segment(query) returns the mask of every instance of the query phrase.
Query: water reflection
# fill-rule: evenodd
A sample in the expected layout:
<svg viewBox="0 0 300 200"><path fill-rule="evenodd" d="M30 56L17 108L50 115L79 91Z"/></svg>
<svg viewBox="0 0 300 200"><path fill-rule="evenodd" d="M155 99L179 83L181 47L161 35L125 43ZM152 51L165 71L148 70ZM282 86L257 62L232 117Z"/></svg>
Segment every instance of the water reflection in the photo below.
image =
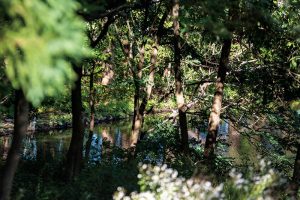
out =
<svg viewBox="0 0 300 200"><path fill-rule="evenodd" d="M37 142L33 134L26 136L23 141L23 145L22 158L25 160L36 160L37 154Z"/></svg>
<svg viewBox="0 0 300 200"><path fill-rule="evenodd" d="M11 141L10 138L12 137L8 136L4 136L2 139L0 147L0 152L1 158L2 160L6 160L8 153Z"/></svg>
<svg viewBox="0 0 300 200"><path fill-rule="evenodd" d="M225 119L223 120L222 120L219 126L218 131L218 137L221 139L227 139L227 138L229 134L229 120Z"/></svg>
<svg viewBox="0 0 300 200"><path fill-rule="evenodd" d="M115 142L115 146L120 147L122 147L122 134L120 130L120 128L116 128L115 131L115 138L116 138Z"/></svg>
<svg viewBox="0 0 300 200"><path fill-rule="evenodd" d="M88 161L92 163L100 162L102 158L103 153L110 153L110 149L104 147L108 145L125 149L130 148L130 142L131 140L130 135L131 123L127 121L108 124L102 124L95 128L94 133L85 137L84 142L84 150L83 154ZM46 133L34 133L32 132L25 137L23 141L23 147L21 153L23 161L24 160L46 161L63 158L67 153L71 138L71 130L67 130L63 131L54 131ZM218 151L219 153L234 157L239 157L241 147L241 140L238 132L231 128L229 120L223 120L219 127L218 136L219 139L225 140L233 144ZM190 128L188 132L189 138L194 140L196 145L200 145L204 146L205 140L207 133L207 123L195 128ZM1 160L5 160L7 157L8 150L11 143L11 137L6 136L4 137L0 137L0 152ZM159 145L157 150L159 158L155 157L157 163L162 163L164 159L164 149L163 145ZM151 162L153 158L149 155L145 160ZM118 158L114 158L115 155L112 155L112 158L118 160Z"/></svg>
<svg viewBox="0 0 300 200"><path fill-rule="evenodd" d="M205 143L206 138L208 131L207 133L208 128L208 124L206 121L206 123L199 125L191 134L189 130L189 136L198 140L201 145L204 145ZM218 128L218 139L226 140L228 138L229 134L229 120L225 119L223 120L222 120Z"/></svg>
<svg viewBox="0 0 300 200"><path fill-rule="evenodd" d="M102 140L102 136L101 136L97 134L93 134L91 140L92 141L88 141L86 142L91 142L88 156L90 162L99 162L101 159L101 149L103 141Z"/></svg>
<svg viewBox="0 0 300 200"><path fill-rule="evenodd" d="M109 126L109 124L101 126L99 129L99 133L100 132L103 139L103 140L108 141L111 145L116 146L120 148L124 148L125 149L130 148L130 140L131 142L130 133L129 135L130 131L131 125L130 127L130 122L127 122L126 125L120 126Z"/></svg>
<svg viewBox="0 0 300 200"><path fill-rule="evenodd" d="M29 132L23 140L22 144L22 148L20 153L23 160L46 161L57 159L62 159L67 153L71 139L71 130L66 130L62 131L38 132ZM102 124L96 127L94 132L89 140L89 136L86 136L84 140L84 151L83 153L91 163L100 162L103 149L103 145L104 141L108 141L110 146L114 145L120 148L128 148L130 143L130 135L127 133L130 133L130 122L119 122L115 123L107 124ZM10 136L4 136L0 138L0 151L1 161L6 160L10 145L11 145L12 137ZM86 151L86 143L90 143L90 148L87 156Z"/></svg>

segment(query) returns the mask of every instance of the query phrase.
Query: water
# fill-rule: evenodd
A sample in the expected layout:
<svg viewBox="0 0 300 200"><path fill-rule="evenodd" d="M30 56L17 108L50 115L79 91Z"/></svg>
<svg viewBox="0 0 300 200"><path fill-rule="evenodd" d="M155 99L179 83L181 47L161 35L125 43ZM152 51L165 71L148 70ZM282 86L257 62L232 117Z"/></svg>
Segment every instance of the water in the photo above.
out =
<svg viewBox="0 0 300 200"><path fill-rule="evenodd" d="M33 133L32 132L27 134L23 141L23 147L21 153L22 160L47 161L57 159L62 159L67 153L71 139L71 129L61 131L57 131ZM111 123L101 124L96 127L91 139L91 144L89 154L89 162L98 162L101 160L103 143L109 143L117 147L126 149L130 147L131 137L130 139L131 121L120 121ZM238 132L231 129L228 120L223 120L219 127L218 138L222 140L227 141L230 143L229 147L218 148L217 153L235 158L239 161L241 160L241 154L249 153L251 147L241 137ZM199 127L189 129L189 138L196 140L198 144L204 145L207 132L207 123ZM9 148L12 139L10 135L4 137L0 137L0 162L6 159ZM86 155L85 149L85 145L88 141L88 134L85 135L84 142L84 150L83 155ZM145 158L146 160L150 158Z"/></svg>
<svg viewBox="0 0 300 200"><path fill-rule="evenodd" d="M39 132L31 132L27 134L23 140L22 149L20 153L23 160L46 161L57 159L62 159L67 153L71 139L71 129L61 131ZM128 120L124 122L118 122L103 124L96 126L94 133L92 137L89 158L91 162L100 161L101 157L101 151L102 145L104 141L121 148L128 148L130 145L130 132L131 124ZM12 141L12 136L4 136L0 138L0 162L7 158L7 154ZM86 144L88 140L88 134L85 135L84 142L84 149Z"/></svg>

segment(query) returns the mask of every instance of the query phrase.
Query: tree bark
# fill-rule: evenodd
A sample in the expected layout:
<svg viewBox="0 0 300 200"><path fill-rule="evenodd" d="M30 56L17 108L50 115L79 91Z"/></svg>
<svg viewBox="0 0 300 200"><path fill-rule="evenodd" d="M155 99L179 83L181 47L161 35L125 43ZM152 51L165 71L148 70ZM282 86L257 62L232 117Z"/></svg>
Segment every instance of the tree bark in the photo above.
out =
<svg viewBox="0 0 300 200"><path fill-rule="evenodd" d="M3 139L3 149L2 156L2 160L6 160L7 158L10 146L9 143L9 138L11 137L7 136L4 136Z"/></svg>
<svg viewBox="0 0 300 200"><path fill-rule="evenodd" d="M155 69L157 61L157 56L159 44L162 34L164 23L168 15L168 14L167 10L162 17L158 26L158 28L157 32L155 36L155 41L152 50L150 61L151 65L149 70L150 70L148 78L148 82L146 88L141 89L139 84L139 86L138 91L136 89L136 94L138 92L138 96L142 96L142 101L140 105L139 104L139 97L134 99L134 103L138 103L136 108L136 104L133 105L135 105L134 118L133 116L134 121L132 125L133 138L132 139L132 145L130 146L134 146L138 141L141 130L143 128L144 116L145 111L148 101L150 98L152 91L152 90L154 83L154 79ZM138 74L138 78L140 82L142 78L142 74L141 71L143 66L144 60L144 52L143 55L143 60L140 60L139 66L140 74ZM144 28L142 29L146 30L146 26L145 26L147 22L148 11L147 9L145 15ZM140 94L142 91L142 95Z"/></svg>
<svg viewBox="0 0 300 200"><path fill-rule="evenodd" d="M140 55L137 70L138 71L134 72L134 84L135 88L134 103L134 114L132 123L131 136L131 146L133 147L135 146L137 142L139 137L139 133L141 128L142 122L142 115L140 112L140 102L139 104L140 96L140 88L141 90L140 84L142 80L142 70L144 63L144 58L145 48L144 44L143 44L140 49L139 54Z"/></svg>
<svg viewBox="0 0 300 200"><path fill-rule="evenodd" d="M300 190L300 143L298 143L297 150L296 158L295 161L294 166L294 170L292 179L291 190L291 194L292 192L291 197L294 199L298 199L297 195L298 193L299 188Z"/></svg>
<svg viewBox="0 0 300 200"><path fill-rule="evenodd" d="M75 82L75 86L72 90L72 128L73 126L72 132L72 136L71 141L67 155L66 170L66 180L69 181L73 180L75 176L76 176L80 173L83 163L82 158L83 142L84 132L82 112L82 105L81 84L82 70L82 66L77 66L73 65L73 69L76 73L77 75L77 79Z"/></svg>
<svg viewBox="0 0 300 200"><path fill-rule="evenodd" d="M161 39L163 33L163 29L165 21L168 15L168 11L166 11L162 17L158 26L158 29L156 35L153 37L155 37L155 41L153 47L152 46L152 51L150 63L151 63L147 87L146 88L146 95L144 95L141 107L141 113L145 114L144 113L147 105L148 100L149 100L152 93L152 89L154 84L154 77L157 60L158 50Z"/></svg>
<svg viewBox="0 0 300 200"><path fill-rule="evenodd" d="M134 104L134 113L132 125L131 136L131 147L135 147L139 138L140 131L142 126L143 117L143 113L141 113L140 106L141 88L142 74L142 70L144 66L145 48L146 41L143 39L142 44L139 50L139 61L138 66L136 71L133 71L134 83L135 87ZM149 8L149 3L145 1L145 12L144 19L142 25L142 38L145 35L148 22Z"/></svg>
<svg viewBox="0 0 300 200"><path fill-rule="evenodd" d="M220 123L220 116L221 112L223 95L225 78L226 78L226 74L229 61L229 58L231 46L231 39L225 39L223 43L223 47L222 48L220 61L217 78L216 86L216 90L214 95L212 109L210 114L209 121L208 133L206 139L205 145L204 156L207 158L214 155L215 146L217 137L218 127Z"/></svg>
<svg viewBox="0 0 300 200"><path fill-rule="evenodd" d="M180 67L181 63L181 47L180 40L179 27L180 29L179 22L179 0L173 0L173 4L172 13L173 20L174 42L174 62L175 84L175 92L178 110L179 112L179 121L181 137L181 147L183 152L188 153L189 149L188 144L188 138L187 123L186 112L186 108L183 91L182 77L182 73Z"/></svg>
<svg viewBox="0 0 300 200"><path fill-rule="evenodd" d="M154 75L157 58L157 51L158 51L157 47L157 43L154 44L151 56L151 58L150 72L149 73L147 87L142 89L143 94L142 96L143 96L141 104L139 108L138 114L140 123L141 123L139 127L137 127L136 131L138 136L140 136L140 133L143 127L144 122L145 110L151 95L154 82ZM142 135L141 137L143 137Z"/></svg>
<svg viewBox="0 0 300 200"><path fill-rule="evenodd" d="M94 132L95 120L95 96L94 79L94 73L95 65L93 65L90 76L89 89L90 96L89 97L90 115L89 133L88 141L86 143L85 155L85 159L88 160L89 158L89 156L93 133Z"/></svg>
<svg viewBox="0 0 300 200"><path fill-rule="evenodd" d="M296 182L298 182L298 186L299 188L300 176L300 143L299 143L297 148L297 152L294 166L293 180Z"/></svg>
<svg viewBox="0 0 300 200"><path fill-rule="evenodd" d="M139 113L141 114L142 120L142 124L141 128L143 127L144 115L145 111L148 101L150 98L152 91L152 90L154 83L154 76L156 64L157 60L158 46L157 42L156 42L152 49L151 59L150 61L151 65L150 66L150 70L148 78L148 82L146 88L144 92L145 94L143 95L142 104L141 102Z"/></svg>
<svg viewBox="0 0 300 200"><path fill-rule="evenodd" d="M10 149L8 155L6 162L2 170L0 182L0 200L6 200L10 199L10 195L13 183L14 176L17 169L18 164L20 157L20 153L22 144L22 140L26 132L28 124L28 115L29 105L22 91L18 89L15 93L15 99L14 122L14 131L12 144Z"/></svg>

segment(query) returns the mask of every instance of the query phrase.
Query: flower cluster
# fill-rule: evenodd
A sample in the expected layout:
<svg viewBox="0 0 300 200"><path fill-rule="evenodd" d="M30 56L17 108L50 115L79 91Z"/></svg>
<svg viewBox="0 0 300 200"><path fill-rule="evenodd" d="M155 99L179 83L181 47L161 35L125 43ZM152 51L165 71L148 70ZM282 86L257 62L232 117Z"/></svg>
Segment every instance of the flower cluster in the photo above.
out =
<svg viewBox="0 0 300 200"><path fill-rule="evenodd" d="M185 199L189 200L208 199L223 199L224 195L222 192L223 188L223 184L214 187L211 182L207 181L200 182L196 182L192 179L186 179L178 176L178 172L175 170L169 168L165 165L161 166L154 166L144 164L140 168L140 173L138 176L139 180L139 184L141 187L141 192L139 193L134 192L129 195L131 196L125 196L125 190L122 188L118 188L118 191L115 193L114 198L116 200L153 200L157 199L172 200L178 200Z"/></svg>
<svg viewBox="0 0 300 200"><path fill-rule="evenodd" d="M229 174L231 179L227 182L227 189L231 194L228 193L229 196L233 194L240 199L272 199L268 193L271 193L270 188L276 184L274 183L280 183L280 181L274 170L270 168L270 162L267 162L262 158L259 163L259 168L256 172L252 167L249 167L247 177L243 176L242 174L238 172L233 168Z"/></svg>
<svg viewBox="0 0 300 200"><path fill-rule="evenodd" d="M169 200L196 200L203 199L207 200L216 199L272 199L269 195L268 190L278 180L274 171L268 167L270 165L263 160L260 163L260 169L257 171L250 167L247 176L245 176L234 169L229 173L229 179L225 182L218 185L214 185L209 181L205 180L201 181L192 179L186 179L178 176L178 171L169 168L165 165L160 166L142 165L140 167L140 173L138 176L141 193L134 192L127 196L125 189L121 188L114 194L114 200L154 200L158 199Z"/></svg>

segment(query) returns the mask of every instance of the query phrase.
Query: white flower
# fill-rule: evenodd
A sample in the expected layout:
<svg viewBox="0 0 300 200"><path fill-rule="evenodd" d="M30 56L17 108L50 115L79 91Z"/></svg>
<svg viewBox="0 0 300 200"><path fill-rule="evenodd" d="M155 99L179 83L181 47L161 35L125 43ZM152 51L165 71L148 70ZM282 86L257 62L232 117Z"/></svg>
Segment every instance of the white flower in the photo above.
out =
<svg viewBox="0 0 300 200"><path fill-rule="evenodd" d="M178 176L178 172L176 171L174 171L172 175L173 180L174 179Z"/></svg>
<svg viewBox="0 0 300 200"><path fill-rule="evenodd" d="M162 164L161 170L164 171L167 169L167 165L165 163L163 166Z"/></svg>
<svg viewBox="0 0 300 200"><path fill-rule="evenodd" d="M140 165L140 173L137 178L145 180L148 187L152 188L152 190L139 193L131 193L130 196L125 196L126 191L122 188L118 188L116 193L114 195L114 200L153 200L157 199L166 200L181 200L185 199L190 200L197 200L206 199L210 200L215 199L223 199L227 198L223 192L224 183L215 186L209 181L204 181L197 183L192 179L186 179L178 176L178 171L169 168L165 165L158 167L159 166L152 167L149 165ZM252 176L250 179L243 178L242 174L237 172L236 169L232 169L229 174L231 178L230 183L234 183L233 189L239 189L238 192L243 191L242 197L248 195L250 199L253 187L261 188L258 190L264 191L275 181L275 174L274 170L270 169L267 174L260 174L264 171L261 169L268 166L266 162L262 160L260 163L261 171L258 175L250 169ZM261 196L255 197L257 199L265 199L267 196L266 192L261 192Z"/></svg>
<svg viewBox="0 0 300 200"><path fill-rule="evenodd" d="M145 164L143 164L142 167L143 170L146 170L147 169L147 165Z"/></svg>
<svg viewBox="0 0 300 200"><path fill-rule="evenodd" d="M155 182L159 182L159 176L158 175L154 175L153 177L152 175L152 180Z"/></svg>
<svg viewBox="0 0 300 200"><path fill-rule="evenodd" d="M210 190L211 188L211 184L212 186L211 182L208 181L204 183L203 186L205 187L202 187L206 190Z"/></svg>

